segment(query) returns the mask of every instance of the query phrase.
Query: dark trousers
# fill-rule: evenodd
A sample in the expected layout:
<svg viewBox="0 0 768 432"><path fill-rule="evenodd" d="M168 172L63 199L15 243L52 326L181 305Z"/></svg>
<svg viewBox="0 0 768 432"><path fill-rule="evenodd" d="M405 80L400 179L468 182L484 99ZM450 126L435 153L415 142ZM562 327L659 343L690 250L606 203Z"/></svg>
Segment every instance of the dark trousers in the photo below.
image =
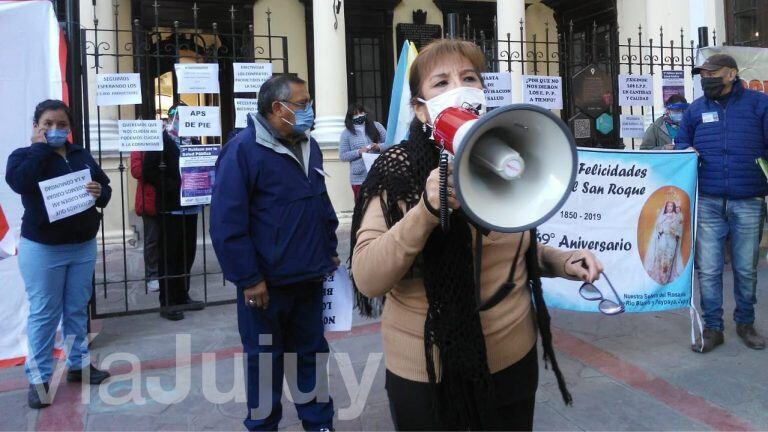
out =
<svg viewBox="0 0 768 432"><path fill-rule="evenodd" d="M497 423L488 430L532 431L536 389L538 384L538 372L537 351L535 346L523 359L509 367L492 375L497 403ZM457 426L440 422L433 413L433 392L428 383L411 381L396 375L387 370L385 384L390 404L390 410L395 429L399 431L420 431L457 430ZM443 402L442 407L447 406Z"/></svg>
<svg viewBox="0 0 768 432"><path fill-rule="evenodd" d="M188 292L190 279L189 274L195 259L197 235L197 215L178 215L164 214L159 216L160 228L158 238L159 259L158 266L160 278L160 286L159 299L161 307L185 304L189 298Z"/></svg>
<svg viewBox="0 0 768 432"><path fill-rule="evenodd" d="M144 253L145 272L146 278L150 280L159 278L159 267L158 262L160 253L159 249L160 219L156 216L145 216L142 217L143 223L144 245Z"/></svg>
<svg viewBox="0 0 768 432"><path fill-rule="evenodd" d="M329 348L324 333L322 314L322 281L312 281L285 286L275 287L268 286L269 305L266 310L249 307L245 304L242 289L237 294L238 326L247 360L247 404L249 411L244 423L249 430L277 430L282 414L281 401L284 375L289 385L298 414L305 430L318 430L322 428L332 429L333 406L328 387L327 364Z"/></svg>

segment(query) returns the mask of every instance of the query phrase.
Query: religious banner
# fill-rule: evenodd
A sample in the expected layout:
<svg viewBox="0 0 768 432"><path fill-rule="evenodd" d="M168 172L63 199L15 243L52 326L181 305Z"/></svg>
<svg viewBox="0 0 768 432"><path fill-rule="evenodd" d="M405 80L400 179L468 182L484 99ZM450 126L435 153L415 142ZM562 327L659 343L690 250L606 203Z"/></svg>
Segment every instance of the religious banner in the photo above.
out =
<svg viewBox="0 0 768 432"><path fill-rule="evenodd" d="M581 282L546 278L542 280L547 305L557 308L587 312L606 312L604 300L627 312L647 312L686 308L691 304L696 194L698 156L692 151L628 151L580 149L578 153L577 176L571 195L557 214L539 228L539 242L560 249L589 249L604 263L604 275L591 286L583 287Z"/></svg>
<svg viewBox="0 0 768 432"><path fill-rule="evenodd" d="M180 147L180 154L179 165L181 181L180 196L180 202L181 206L188 206L206 204L210 204L211 200L213 184L215 179L215 164L221 149L221 145L185 145Z"/></svg>

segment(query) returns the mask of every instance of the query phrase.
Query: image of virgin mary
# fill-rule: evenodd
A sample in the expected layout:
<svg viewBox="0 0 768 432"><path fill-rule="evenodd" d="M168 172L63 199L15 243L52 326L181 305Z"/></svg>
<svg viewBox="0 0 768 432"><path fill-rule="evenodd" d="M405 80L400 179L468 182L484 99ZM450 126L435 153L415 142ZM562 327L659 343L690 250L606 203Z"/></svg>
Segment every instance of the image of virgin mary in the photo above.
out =
<svg viewBox="0 0 768 432"><path fill-rule="evenodd" d="M681 242L683 231L683 219L679 205L672 201L666 201L664 208L660 210L649 239L647 251L643 264L650 277L661 285L667 285L678 277L683 271L681 248Z"/></svg>

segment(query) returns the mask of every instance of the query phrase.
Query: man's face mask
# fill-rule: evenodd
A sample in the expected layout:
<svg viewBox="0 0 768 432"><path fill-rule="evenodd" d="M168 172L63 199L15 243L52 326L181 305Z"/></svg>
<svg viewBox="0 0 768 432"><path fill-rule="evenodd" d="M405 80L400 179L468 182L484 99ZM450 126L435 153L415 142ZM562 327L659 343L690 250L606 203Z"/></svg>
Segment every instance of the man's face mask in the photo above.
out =
<svg viewBox="0 0 768 432"><path fill-rule="evenodd" d="M281 101L280 104L294 114L295 121L291 122L283 118L280 120L292 125L293 131L298 134L306 133L312 126L314 122L314 114L311 101L306 104L303 109L296 110L294 111Z"/></svg>
<svg viewBox="0 0 768 432"><path fill-rule="evenodd" d="M46 141L50 147L58 148L64 146L66 142L67 138L69 134L69 130L65 129L50 129L45 132Z"/></svg>
<svg viewBox="0 0 768 432"><path fill-rule="evenodd" d="M425 104L427 108L429 116L429 124L433 125L435 120L439 114L447 108L456 107L465 108L475 112L479 115L484 114L487 103L485 97L484 90L472 87L458 87L427 100L419 98L417 100Z"/></svg>
<svg viewBox="0 0 768 432"><path fill-rule="evenodd" d="M723 91L726 86L726 83L730 81L730 80L727 74L724 76L701 77L701 85L704 95L709 99L716 99L721 96Z"/></svg>

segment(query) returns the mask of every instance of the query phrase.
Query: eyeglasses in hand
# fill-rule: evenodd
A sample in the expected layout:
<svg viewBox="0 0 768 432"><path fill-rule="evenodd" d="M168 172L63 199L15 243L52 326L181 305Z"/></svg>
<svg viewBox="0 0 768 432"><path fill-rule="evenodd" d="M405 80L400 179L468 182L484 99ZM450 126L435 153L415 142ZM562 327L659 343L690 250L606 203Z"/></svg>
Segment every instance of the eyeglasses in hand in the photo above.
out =
<svg viewBox="0 0 768 432"><path fill-rule="evenodd" d="M579 288L579 293L583 299L590 301L599 301L599 308L600 312L606 315L616 315L625 312L625 305L618 294L607 276L604 272L601 272L601 276L607 283L617 301L613 301L605 298L601 290L594 285L594 283L585 283Z"/></svg>

